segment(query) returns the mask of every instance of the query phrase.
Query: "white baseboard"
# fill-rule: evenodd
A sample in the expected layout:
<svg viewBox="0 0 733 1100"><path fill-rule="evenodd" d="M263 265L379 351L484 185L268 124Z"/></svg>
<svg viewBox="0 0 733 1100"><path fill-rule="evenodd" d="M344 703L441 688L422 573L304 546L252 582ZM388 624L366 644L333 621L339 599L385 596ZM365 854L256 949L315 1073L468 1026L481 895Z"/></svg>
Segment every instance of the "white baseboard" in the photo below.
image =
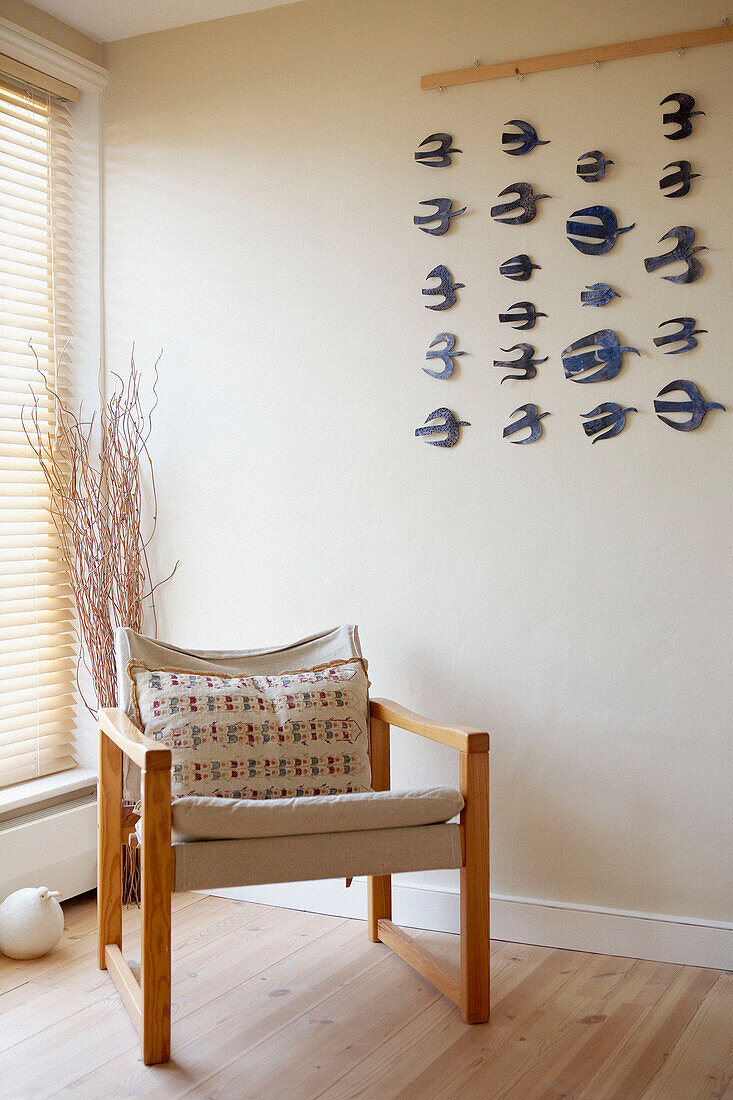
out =
<svg viewBox="0 0 733 1100"><path fill-rule="evenodd" d="M552 947L722 969L733 969L733 924L613 910L540 900L492 895L491 916L491 934L494 939ZM366 919L366 880L356 878L348 890L341 881L327 880L312 882L238 888L212 892L218 896L331 915ZM459 899L457 891L395 884L393 888L393 918L396 923L409 927L456 933L459 928Z"/></svg>

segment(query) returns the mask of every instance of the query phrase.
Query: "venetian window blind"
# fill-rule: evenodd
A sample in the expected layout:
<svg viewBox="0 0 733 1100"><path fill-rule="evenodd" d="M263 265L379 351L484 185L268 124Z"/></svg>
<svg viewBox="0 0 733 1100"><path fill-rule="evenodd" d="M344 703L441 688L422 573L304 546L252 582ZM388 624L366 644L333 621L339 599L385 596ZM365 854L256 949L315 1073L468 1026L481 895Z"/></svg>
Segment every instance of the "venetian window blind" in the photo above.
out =
<svg viewBox="0 0 733 1100"><path fill-rule="evenodd" d="M27 425L31 386L40 394L39 427L44 434L54 432L54 401L43 389L32 347L51 388L63 395L64 383L57 365L70 335L69 299L72 126L67 106L49 93L24 86L0 75L0 788L74 766L72 739L75 692L75 639L73 602L50 514L48 488L22 427L21 410L25 405Z"/></svg>

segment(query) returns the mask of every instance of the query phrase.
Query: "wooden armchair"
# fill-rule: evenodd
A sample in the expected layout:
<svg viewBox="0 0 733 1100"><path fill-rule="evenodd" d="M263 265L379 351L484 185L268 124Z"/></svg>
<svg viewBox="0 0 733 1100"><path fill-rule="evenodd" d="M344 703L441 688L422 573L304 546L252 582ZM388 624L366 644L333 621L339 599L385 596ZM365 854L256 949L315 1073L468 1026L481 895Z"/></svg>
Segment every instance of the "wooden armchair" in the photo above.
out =
<svg viewBox="0 0 733 1100"><path fill-rule="evenodd" d="M171 896L177 887L177 860L188 844L172 842L171 750L145 737L121 709L99 712L99 779L98 954L99 968L108 970L141 1037L144 1064L164 1063L170 1059L171 991ZM438 827L460 830L460 975L451 975L441 962L391 921L391 875L368 875L368 933L371 940L388 946L458 1006L466 1023L481 1023L489 1020L489 894L488 733L436 724L384 699L372 699L370 705L372 786L375 791L388 791L390 786L390 726L394 726L451 747L460 753L460 790L464 802L459 824ZM141 769L142 819L142 935L140 980L139 984L122 955L121 852L123 777L123 755ZM347 861L337 877L368 874L370 867ZM248 844L251 840L202 843ZM335 877L332 866L328 874L308 877ZM214 890L221 884L212 881L207 887ZM192 888L184 877L183 888ZM396 864L394 872L406 869Z"/></svg>

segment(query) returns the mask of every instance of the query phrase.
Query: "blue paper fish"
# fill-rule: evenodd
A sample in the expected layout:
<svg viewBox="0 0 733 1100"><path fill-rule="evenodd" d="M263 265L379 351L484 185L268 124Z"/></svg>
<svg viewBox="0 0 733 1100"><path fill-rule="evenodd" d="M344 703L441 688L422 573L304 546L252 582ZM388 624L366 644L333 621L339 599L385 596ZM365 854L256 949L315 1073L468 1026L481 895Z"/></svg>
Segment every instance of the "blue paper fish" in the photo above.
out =
<svg viewBox="0 0 733 1100"><path fill-rule="evenodd" d="M503 437L505 438L523 429L530 428L530 433L526 438L517 440L511 439L510 443L521 444L532 443L538 439L542 433L541 419L547 416L549 412L539 413L538 408L535 404L529 403L518 408L510 415L514 416L520 412L526 414L518 420L506 426L503 431Z"/></svg>
<svg viewBox="0 0 733 1100"><path fill-rule="evenodd" d="M524 155L530 152L538 145L546 145L550 141L540 141L534 127L530 124L521 120L511 120L504 125L517 127L521 131L518 135L507 131L502 134L502 145L515 145L515 148L502 150L509 155Z"/></svg>
<svg viewBox="0 0 733 1100"><path fill-rule="evenodd" d="M644 262L646 271L651 273L661 267L679 261L685 262L687 269L682 274L674 276L662 276L666 280L678 284L682 284L696 281L702 273L702 266L694 255L702 250L707 250L707 246L701 246L691 247L695 239L695 232L691 227L682 225L674 227L660 238L659 243L670 238L677 240L677 245L665 254L655 257L646 258Z"/></svg>
<svg viewBox="0 0 733 1100"><path fill-rule="evenodd" d="M510 324L517 330L531 330L535 325L538 317L547 317L546 313L537 310L533 303L526 301L521 301L510 306L509 310L517 310L521 312L513 313L508 312L499 314L499 322Z"/></svg>
<svg viewBox="0 0 733 1100"><path fill-rule="evenodd" d="M607 284L603 283L597 283L586 286L586 290L581 292L580 297L581 305L588 306L602 307L608 304L613 298L621 297L614 289Z"/></svg>
<svg viewBox="0 0 733 1100"><path fill-rule="evenodd" d="M596 182L601 180L605 174L606 167L615 163L611 160L606 158L600 150L593 150L583 154L578 158L577 173L584 182Z"/></svg>
<svg viewBox="0 0 733 1100"><path fill-rule="evenodd" d="M680 160L675 162L671 162L665 166L665 170L674 167L678 168L677 172L668 174L660 179L659 184L660 189L665 189L672 186L680 185L678 189L669 193L664 197L684 197L689 191L691 186L690 181L694 178L698 178L700 174L691 172L691 162L684 160Z"/></svg>
<svg viewBox="0 0 733 1100"><path fill-rule="evenodd" d="M521 354L518 358L512 361L494 361L494 367L523 371L523 374L507 374L502 378L501 383L507 379L516 380L529 380L535 377L537 373L536 367L547 361L548 357L541 359L534 359L535 348L531 344L525 343L519 343L507 349L502 348L501 350L508 353L514 350L520 350Z"/></svg>
<svg viewBox="0 0 733 1100"><path fill-rule="evenodd" d="M619 227L614 212L608 207L598 205L576 210L566 224L566 231L571 244L582 253L592 255L601 255L610 251L614 245L618 236L634 228L635 222L626 227ZM589 221L579 221L571 220L580 217L596 220L601 224L596 225ZM576 240L575 237L586 238L582 240Z"/></svg>
<svg viewBox="0 0 733 1100"><path fill-rule="evenodd" d="M654 408L660 420L672 428L679 431L691 431L697 429L701 424L707 412L715 409L727 411L724 405L714 402L706 402L695 384L688 380L675 380L662 389L657 396L658 398L676 390L682 390L688 397L689 401L662 401L655 399ZM673 421L660 414L664 412L691 413L688 421L680 422Z"/></svg>
<svg viewBox="0 0 733 1100"><path fill-rule="evenodd" d="M452 210L452 200L448 198L434 198L436 199L420 201L420 205L437 207L435 213L423 216L414 216L413 222L425 233L438 236L446 233L450 226L451 220L465 212L467 208ZM433 228L427 227L433 222L439 223Z"/></svg>
<svg viewBox="0 0 733 1100"><path fill-rule="evenodd" d="M436 167L442 167L449 166L452 162L451 154L460 153L460 149L451 148L452 139L451 135L444 133L436 133L430 135L420 143L419 150L414 154L415 160L427 166ZM423 149L423 147L437 142L437 148L431 150Z"/></svg>
<svg viewBox="0 0 733 1100"><path fill-rule="evenodd" d="M456 290L464 287L465 284L455 283L449 270L443 265L439 265L426 275L426 279L437 278L441 281L438 287L422 289L422 295L440 295L444 297L444 301L433 305L426 305L425 308L438 311L451 308L457 300Z"/></svg>
<svg viewBox="0 0 733 1100"><path fill-rule="evenodd" d="M678 354L692 350L699 345L695 338L697 334L707 333L708 330L701 330L695 329L695 319L690 317L677 317L664 322L660 323L659 328L672 324L679 324L681 327L680 331L654 338L653 342L658 347L671 343L684 341L684 346L664 353L666 354Z"/></svg>
<svg viewBox="0 0 733 1100"><path fill-rule="evenodd" d="M510 185L501 191L498 198L511 193L516 193L519 197L514 201L492 206L490 213L491 217L503 224L512 225L524 224L533 220L537 213L536 204L538 200L550 196L546 194L533 195L532 185L525 182L518 182ZM503 217L504 215L521 208L522 213L513 218Z"/></svg>
<svg viewBox="0 0 733 1100"><path fill-rule="evenodd" d="M622 366L622 357L624 353L641 354L636 348L619 345L618 338L614 330L606 329L589 334L572 343L562 353L562 361L566 378L579 383L589 383L611 379L618 374ZM586 377L575 377L598 366L600 369ZM574 356L570 353L598 345L593 349Z"/></svg>
<svg viewBox="0 0 733 1100"><path fill-rule="evenodd" d="M454 369L453 357L465 355L464 351L454 351L456 338L452 333L441 332L434 339L430 345L431 349L443 341L446 345L444 349L426 352L426 360L438 359L442 360L444 366L442 371L433 371L426 368L422 368L425 373L436 379L448 379L452 376Z"/></svg>
<svg viewBox="0 0 733 1100"><path fill-rule="evenodd" d="M660 102L660 106L677 100L678 106L677 110L668 112L663 114L663 124L674 123L679 124L679 130L663 135L670 140L678 140L689 136L692 131L691 118L698 115L706 115L701 111L694 111L695 99L687 93L671 93Z"/></svg>
<svg viewBox="0 0 733 1100"><path fill-rule="evenodd" d="M616 403L608 402L599 405L588 413L579 415L585 418L595 418L582 425L587 436L597 435L597 439L592 439L592 443L618 435L623 429L625 425L625 416L630 412L638 412L637 408L631 407L623 408ZM599 431L604 433L598 435Z"/></svg>
<svg viewBox="0 0 733 1100"><path fill-rule="evenodd" d="M461 426L470 426L469 422L459 421L453 412L447 408L440 408L435 410L426 418L425 425L415 430L415 437L437 434L445 434L447 438L439 440L425 439L428 444L440 447L452 447L458 442ZM444 418L444 424L430 424L438 418Z"/></svg>
<svg viewBox="0 0 733 1100"><path fill-rule="evenodd" d="M526 281L530 279L533 270L541 270L540 265L533 263L529 256L525 254L520 254L510 258L502 264L499 269L500 274L514 281Z"/></svg>

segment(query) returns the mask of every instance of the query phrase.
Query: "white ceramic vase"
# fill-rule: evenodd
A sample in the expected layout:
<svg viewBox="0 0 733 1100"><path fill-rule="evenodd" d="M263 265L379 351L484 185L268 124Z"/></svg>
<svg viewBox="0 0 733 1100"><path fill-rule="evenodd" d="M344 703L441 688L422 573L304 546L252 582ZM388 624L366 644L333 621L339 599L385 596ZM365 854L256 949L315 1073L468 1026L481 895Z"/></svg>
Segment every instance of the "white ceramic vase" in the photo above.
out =
<svg viewBox="0 0 733 1100"><path fill-rule="evenodd" d="M39 957L51 951L60 940L64 926L63 912L57 900L59 893L50 891L46 886L19 890L8 896L0 906L0 951L13 959L30 959Z"/></svg>

